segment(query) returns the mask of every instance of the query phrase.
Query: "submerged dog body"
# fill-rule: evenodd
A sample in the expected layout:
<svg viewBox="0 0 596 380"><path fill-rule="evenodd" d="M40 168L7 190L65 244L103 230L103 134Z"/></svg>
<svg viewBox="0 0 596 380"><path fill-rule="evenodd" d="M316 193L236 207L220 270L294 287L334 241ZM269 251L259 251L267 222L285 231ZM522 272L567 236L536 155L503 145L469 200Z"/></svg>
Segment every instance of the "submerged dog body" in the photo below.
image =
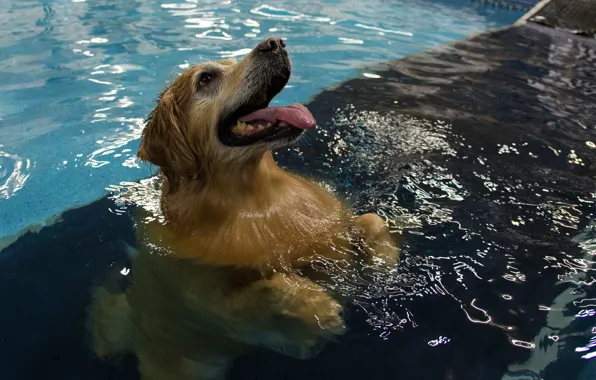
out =
<svg viewBox="0 0 596 380"><path fill-rule="evenodd" d="M305 358L313 355L325 339L344 332L341 299L315 282L322 274L311 269L317 260L328 260L345 265L373 264L392 267L398 259L398 251L383 220L372 213L357 217L336 197L315 183L284 171L275 164L270 150L295 141L305 130L315 126L314 118L304 106L268 107L270 101L287 83L291 70L284 42L276 37L262 42L240 62L207 63L189 68L164 91L145 128L138 156L160 167L163 177L161 207L166 223L140 211L138 217L139 254L133 260L134 281L125 294L113 294L101 287L95 289L89 319L94 351L103 357L131 351L136 354L143 379L222 379L232 360L253 346L264 346L285 354ZM361 247L362 258L354 254L353 246Z"/></svg>

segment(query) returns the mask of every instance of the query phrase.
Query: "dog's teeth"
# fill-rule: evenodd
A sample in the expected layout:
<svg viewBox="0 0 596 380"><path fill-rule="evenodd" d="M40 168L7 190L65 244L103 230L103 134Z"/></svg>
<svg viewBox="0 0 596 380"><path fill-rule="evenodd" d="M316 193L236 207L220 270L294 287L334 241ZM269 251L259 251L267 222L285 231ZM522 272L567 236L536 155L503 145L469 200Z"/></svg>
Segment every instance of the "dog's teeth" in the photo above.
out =
<svg viewBox="0 0 596 380"><path fill-rule="evenodd" d="M288 126L289 125L288 123L284 121L280 121L279 124L280 127Z"/></svg>
<svg viewBox="0 0 596 380"><path fill-rule="evenodd" d="M233 133L240 135L244 135L248 132L250 125L240 121L238 121L236 125L232 128Z"/></svg>
<svg viewBox="0 0 596 380"><path fill-rule="evenodd" d="M267 128L272 126L272 123L260 124L256 124L254 125L245 123L245 122L238 121L236 125L232 129L233 133L244 136L253 134L262 131Z"/></svg>

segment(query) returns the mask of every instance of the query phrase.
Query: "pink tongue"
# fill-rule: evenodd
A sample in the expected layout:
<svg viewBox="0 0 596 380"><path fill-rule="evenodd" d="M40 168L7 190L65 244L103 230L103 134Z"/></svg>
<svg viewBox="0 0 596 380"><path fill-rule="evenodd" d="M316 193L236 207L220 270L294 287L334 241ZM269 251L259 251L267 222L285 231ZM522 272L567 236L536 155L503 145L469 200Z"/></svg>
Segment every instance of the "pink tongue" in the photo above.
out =
<svg viewBox="0 0 596 380"><path fill-rule="evenodd" d="M300 104L293 104L289 106L284 106L270 107L259 110L240 118L239 121L247 123L263 120L273 124L279 121L283 121L290 125L300 129L308 129L316 126L316 122L310 111L304 106Z"/></svg>

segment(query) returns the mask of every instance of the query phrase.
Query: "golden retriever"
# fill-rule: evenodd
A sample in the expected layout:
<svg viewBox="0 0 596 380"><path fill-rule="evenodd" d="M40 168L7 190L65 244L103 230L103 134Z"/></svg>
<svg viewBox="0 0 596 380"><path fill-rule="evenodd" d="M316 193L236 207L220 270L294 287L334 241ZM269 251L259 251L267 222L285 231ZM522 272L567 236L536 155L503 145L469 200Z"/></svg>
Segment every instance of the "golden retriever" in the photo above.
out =
<svg viewBox="0 0 596 380"><path fill-rule="evenodd" d="M340 298L316 282L325 274L313 269L313 262L328 260L343 265L395 266L400 253L384 221L375 214L355 216L343 202L314 182L288 173L276 165L270 150L292 143L317 122L303 105L268 107L271 100L284 88L290 77L291 65L284 40L271 38L261 42L243 60L203 63L185 70L161 95L157 105L148 118L138 153L139 158L159 167L163 178L161 208L165 221L157 220L140 211L138 217L139 250L132 263L133 282L123 295L112 293L103 287L95 287L88 320L95 354L105 357L131 352L137 356L143 380L223 379L233 359L255 346L267 347L285 354L303 358L314 355L324 341L345 331Z"/></svg>

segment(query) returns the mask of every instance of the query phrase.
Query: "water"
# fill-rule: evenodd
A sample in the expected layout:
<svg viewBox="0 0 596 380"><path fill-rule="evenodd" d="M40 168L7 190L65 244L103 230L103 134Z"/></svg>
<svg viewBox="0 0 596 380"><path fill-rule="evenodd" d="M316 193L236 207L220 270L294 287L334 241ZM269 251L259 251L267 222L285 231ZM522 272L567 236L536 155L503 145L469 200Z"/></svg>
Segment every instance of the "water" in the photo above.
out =
<svg viewBox="0 0 596 380"><path fill-rule="evenodd" d="M324 87L358 74L358 68L380 61L400 58L438 44L444 44L479 31L512 23L522 14L457 1L430 2L418 0L396 1L275 1L266 3L246 1L65 1L5 1L0 1L3 11L0 29L0 160L0 238L38 223L54 221L62 211L88 203L105 194L105 188L121 181L143 178L151 174L148 166L139 166L134 159L142 126L155 98L170 76L199 61L242 55L264 37L276 34L288 39L295 69L290 85L276 100L286 103L306 100Z"/></svg>
<svg viewBox="0 0 596 380"><path fill-rule="evenodd" d="M305 167L294 166L291 152L281 152L280 157L288 166L328 180L361 211L381 210L397 229L406 231L405 257L397 277L373 284L358 308L369 327L373 327L379 337L393 342L391 349L410 359L399 361L399 368L376 360L375 365L404 378L507 379L575 379L582 367L594 356L594 242L596 135L594 63L596 59L596 42L586 39L570 39L568 35L528 28L484 35L431 55L420 55L379 67L377 79L353 79L331 92L321 94L310 106L317 117L328 121L310 143L299 150ZM596 372L591 363L579 378L586 380ZM436 368L427 368L415 358L423 357Z"/></svg>
<svg viewBox="0 0 596 380"><path fill-rule="evenodd" d="M369 76L353 79L316 96L308 105L321 125L303 145L277 152L279 163L292 171L317 177L348 199L358 212L376 211L387 218L392 228L403 232L402 261L394 275L379 274L375 281L361 285L348 273L335 273L336 287L356 297L348 312L350 333L311 360L299 361L263 351L237 361L230 379L323 379L333 375L341 378L450 379L509 380L513 379L586 380L593 378L596 341L594 276L596 192L595 104L591 100L595 93L596 42L529 26L483 35L432 54L425 54L367 69ZM0 307L12 311L1 316L3 324L12 327L3 331L0 358L6 359L5 372L35 379L49 372L54 378L75 379L94 373L95 378L125 379L135 375L133 362L118 370L91 360L84 349L82 320L88 300L87 288L101 273L127 268L123 243L134 244L130 199L121 195L141 190L139 206L152 208L151 180L117 185L110 197L64 214L64 221L21 239L3 251L0 278ZM31 369L23 352L32 352L39 365Z"/></svg>
<svg viewBox="0 0 596 380"><path fill-rule="evenodd" d="M445 17L420 9L424 3L404 2L403 26L372 15L398 5L381 2L356 11L348 2L330 8L278 4L275 8L300 9L303 18L288 20L258 18L260 30L302 25L303 40L296 34L295 77L278 101L308 101L320 125L301 146L277 151L276 158L287 169L318 178L346 198L358 212L377 211L404 235L402 262L394 275L379 274L375 281L361 286L348 312L350 333L309 361L299 361L267 352L255 353L236 362L230 379L405 379L509 380L513 379L584 380L594 379L596 350L594 266L596 243L596 104L596 42L534 27L500 31L441 49L433 54L419 54L400 61L378 64L381 59L397 58L454 37L426 30L425 43L410 39L425 33L416 22L438 25ZM209 40L212 57L198 50L182 50L183 61L164 53L147 61L162 68L110 72L114 66L96 69L104 74L85 74L80 82L97 89L96 98L85 99L93 113L78 112L97 133L78 167L55 172L79 184L81 173L94 174L84 185L93 187L98 173L107 173L97 194L112 190L108 197L62 214L62 220L36 234L25 235L1 252L0 259L0 311L0 352L1 379L135 379L134 362L114 368L93 359L85 349L83 322L90 284L107 271L119 272L128 265L123 242L135 244L130 215L137 206L153 208L151 182L121 182L150 174L148 168L121 167L128 158L90 153L120 139L104 132L117 127L113 119L119 111L133 119L136 110L146 112L155 93L144 93L151 84L160 89L166 72L189 60L216 57L246 47L231 40ZM32 185L41 161L9 149L2 159L21 162L19 173L7 189L6 206L16 202ZM157 17L150 24L152 48L183 47ZM86 80L96 75L119 86L114 99L100 101L102 84ZM355 284L349 273L335 273L339 289L350 293ZM104 6L103 30L134 28L127 24L112 24L109 6ZM462 19L475 14L439 3L434 5ZM134 206L122 194L141 190L142 196ZM314 44L321 30L333 36L329 44ZM252 44L251 27L238 33L240 40ZM112 33L110 37L126 46L126 33ZM42 154L44 147L22 143L22 148ZM124 96L135 100L129 107L116 107ZM119 148L134 151L138 141L128 141ZM71 189L60 196L62 202L82 190ZM186 9L156 8L165 16ZM338 38L362 39L364 44L346 44ZM48 190L58 181L47 170ZM356 24L384 28L384 35ZM399 43L400 51L390 50L388 42ZM317 95L311 96L327 83L333 86ZM460 30L470 33L475 26L469 23ZM480 24L494 22L477 15ZM0 107L12 107L14 96ZM113 108L96 112L104 103ZM185 43L196 40L194 30ZM320 21L324 17L347 22ZM414 33L412 37L387 31ZM338 85L336 80L356 77ZM96 197L85 187L85 196ZM128 91L135 87L142 96Z"/></svg>

